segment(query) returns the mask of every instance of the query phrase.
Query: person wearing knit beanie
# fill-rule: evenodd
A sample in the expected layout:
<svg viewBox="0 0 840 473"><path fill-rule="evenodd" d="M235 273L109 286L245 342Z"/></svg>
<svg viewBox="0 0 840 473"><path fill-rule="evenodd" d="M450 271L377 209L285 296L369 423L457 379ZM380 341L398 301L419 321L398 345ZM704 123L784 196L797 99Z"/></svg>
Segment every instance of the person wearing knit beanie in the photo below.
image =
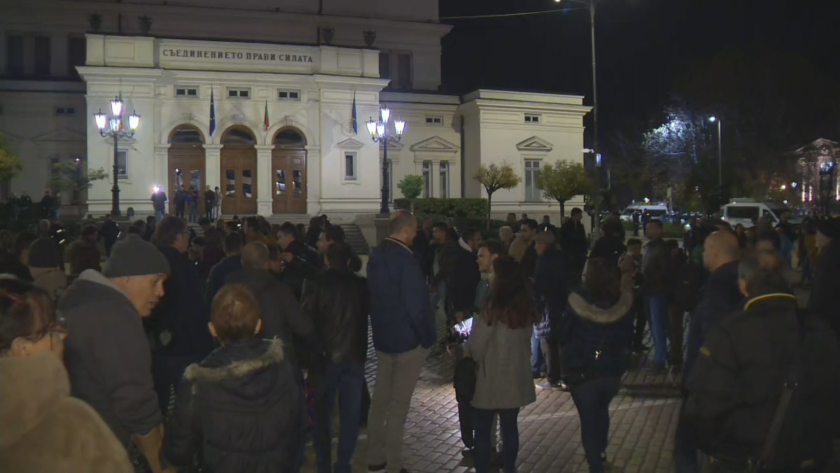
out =
<svg viewBox="0 0 840 473"><path fill-rule="evenodd" d="M42 237L35 240L29 247L28 267L35 285L44 289L48 292L53 301L57 301L67 288L67 275L61 267L59 251L55 242L51 237Z"/></svg>

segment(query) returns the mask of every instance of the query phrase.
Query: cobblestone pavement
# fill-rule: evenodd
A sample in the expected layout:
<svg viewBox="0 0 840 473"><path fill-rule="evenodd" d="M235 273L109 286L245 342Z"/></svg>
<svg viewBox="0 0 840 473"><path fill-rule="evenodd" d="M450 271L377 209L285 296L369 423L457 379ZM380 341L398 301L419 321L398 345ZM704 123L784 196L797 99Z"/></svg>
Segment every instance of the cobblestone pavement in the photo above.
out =
<svg viewBox="0 0 840 473"><path fill-rule="evenodd" d="M630 371L623 381L623 387L610 406L611 418L608 458L613 473L664 473L673 471L674 434L681 404L681 398L677 387L681 378L669 375L653 375L648 372L649 359L636 360L637 369ZM460 452L464 447L461 441L454 389L452 385L455 357L437 346L427 360L413 397L405 431L404 454L406 468L415 473L460 472L474 471L471 462L463 459ZM570 394L552 390L538 390L536 402L523 409L519 416L520 450L517 468L520 473L538 472L567 473L588 471L580 438L580 423ZM353 472L367 472L367 434L362 430L353 465ZM371 392L375 389L375 354L371 348L366 373ZM309 445L304 473L315 472L313 450ZM840 472L840 459L836 459L835 464L825 471ZM808 295L803 291L796 291L802 303Z"/></svg>

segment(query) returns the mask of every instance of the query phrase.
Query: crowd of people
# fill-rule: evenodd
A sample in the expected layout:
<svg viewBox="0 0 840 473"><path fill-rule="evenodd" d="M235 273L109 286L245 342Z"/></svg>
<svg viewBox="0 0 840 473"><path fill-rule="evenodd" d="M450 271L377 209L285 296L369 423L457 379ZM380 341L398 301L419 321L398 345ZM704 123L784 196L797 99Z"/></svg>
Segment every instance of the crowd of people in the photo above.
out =
<svg viewBox="0 0 840 473"><path fill-rule="evenodd" d="M496 467L516 472L519 448L518 415L542 389L569 391L580 418L582 443L591 473L606 471L611 404L627 371L652 350L651 372L682 373L684 401L675 440L677 472L818 471L830 461L838 380L837 349L840 255L840 220L813 220L801 235L813 233L812 290L808 311L797 310L783 238L797 239L793 226L770 229L762 222L752 238L715 219L695 222L684 245L662 238L662 223L654 219L646 225L647 242L630 238L615 215L605 222L594 245L589 243L577 207L560 226L510 215L498 238L484 239L480 230L416 217L406 210L391 213L388 238L371 250L366 270L346 242L343 229L323 216L312 219L308 228L292 224L272 225L262 217L201 219L198 234L178 215L138 220L124 229L111 219L86 227L64 253L44 220L33 233L0 234L0 313L0 377L14 382L0 384L0 425L0 460L1 471L129 471L299 472L305 460L305 441L311 437L319 473L349 473L360 430L366 423L369 443L367 458L368 472L407 473L402 451L406 418L426 357L439 342L458 357L454 378L465 457L472 458L477 473ZM371 398L364 375L370 331L378 368ZM336 401L339 419L338 444L334 459L331 439ZM446 336L441 340L436 313L445 314ZM645 327L649 325L654 347L645 347ZM687 340L682 328L689 315Z"/></svg>

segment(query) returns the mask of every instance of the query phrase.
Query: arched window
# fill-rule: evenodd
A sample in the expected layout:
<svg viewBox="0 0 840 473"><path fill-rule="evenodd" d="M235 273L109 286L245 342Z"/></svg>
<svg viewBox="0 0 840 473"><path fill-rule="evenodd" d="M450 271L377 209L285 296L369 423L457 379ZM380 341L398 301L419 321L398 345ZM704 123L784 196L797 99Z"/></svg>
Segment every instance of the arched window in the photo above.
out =
<svg viewBox="0 0 840 473"><path fill-rule="evenodd" d="M172 144L201 144L204 142L202 134L195 127L182 126L174 129L170 135L169 142Z"/></svg>
<svg viewBox="0 0 840 473"><path fill-rule="evenodd" d="M301 133L294 129L288 128L280 130L275 136L274 143L277 146L287 148L304 148L306 144L306 140Z"/></svg>
<svg viewBox="0 0 840 473"><path fill-rule="evenodd" d="M222 142L223 145L253 145L257 143L254 137L249 131L244 129L235 128L227 131L223 137Z"/></svg>

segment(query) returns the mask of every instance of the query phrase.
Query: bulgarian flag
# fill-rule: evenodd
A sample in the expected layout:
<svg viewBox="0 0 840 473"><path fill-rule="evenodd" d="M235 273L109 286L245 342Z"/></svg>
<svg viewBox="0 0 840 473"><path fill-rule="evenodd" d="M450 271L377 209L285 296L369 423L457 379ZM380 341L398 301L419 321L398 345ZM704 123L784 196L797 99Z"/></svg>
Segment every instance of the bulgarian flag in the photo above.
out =
<svg viewBox="0 0 840 473"><path fill-rule="evenodd" d="M215 108L214 101L214 93L211 85L211 91L210 114L210 121L209 128L210 136L212 137L214 133L216 126Z"/></svg>
<svg viewBox="0 0 840 473"><path fill-rule="evenodd" d="M268 131L269 127L269 114L268 112L267 99L265 104L264 119L264 123L265 131Z"/></svg>

